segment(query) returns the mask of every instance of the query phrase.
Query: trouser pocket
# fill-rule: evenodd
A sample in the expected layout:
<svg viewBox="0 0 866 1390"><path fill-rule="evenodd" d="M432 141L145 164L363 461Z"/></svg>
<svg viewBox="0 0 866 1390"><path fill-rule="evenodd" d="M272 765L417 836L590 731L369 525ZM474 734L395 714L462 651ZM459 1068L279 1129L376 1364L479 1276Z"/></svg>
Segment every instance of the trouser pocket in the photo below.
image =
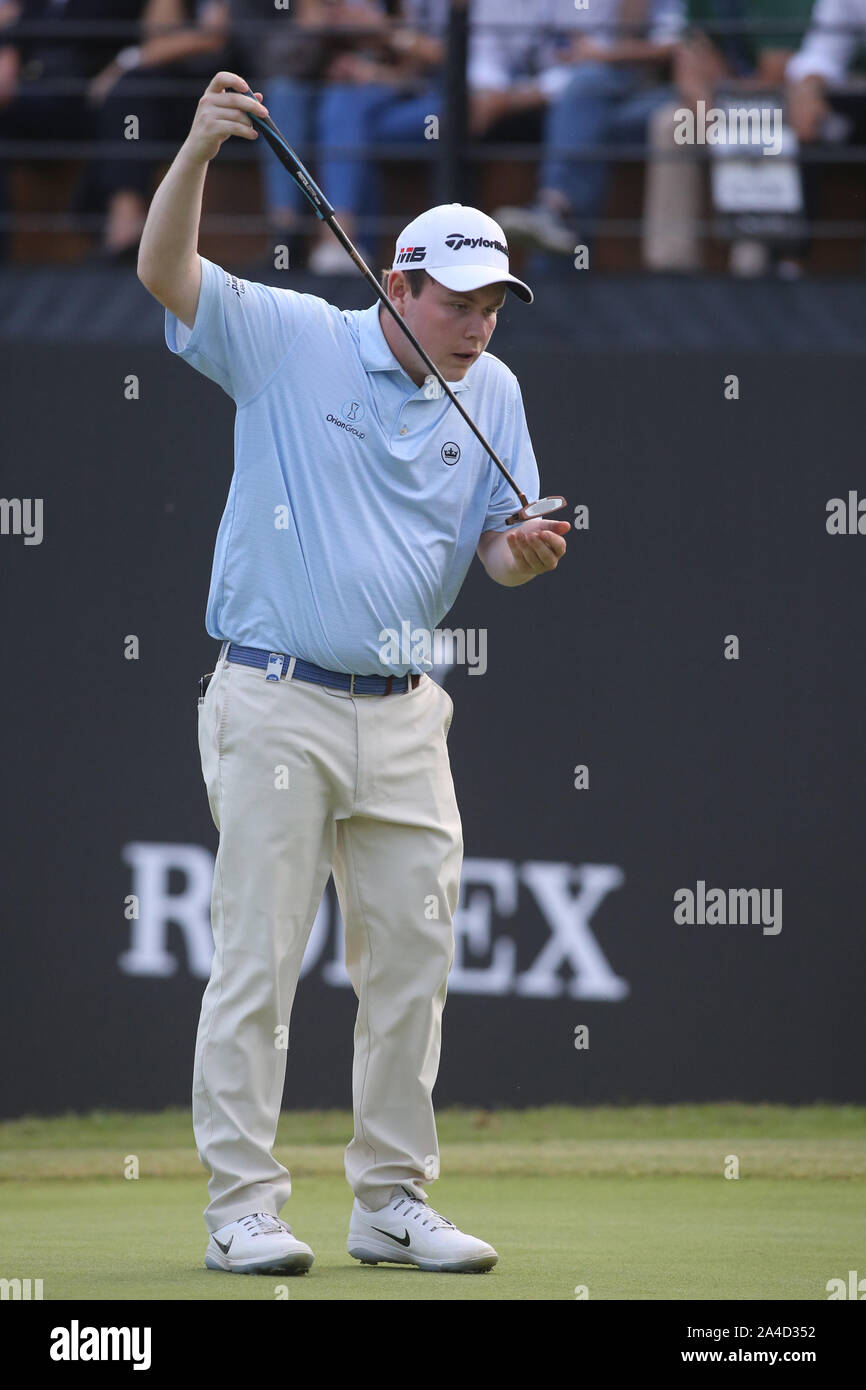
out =
<svg viewBox="0 0 866 1390"><path fill-rule="evenodd" d="M215 826L219 831L219 733L224 701L221 697L227 668L221 665L216 672L209 673L200 678L198 705L198 739L202 773L207 792L210 810Z"/></svg>

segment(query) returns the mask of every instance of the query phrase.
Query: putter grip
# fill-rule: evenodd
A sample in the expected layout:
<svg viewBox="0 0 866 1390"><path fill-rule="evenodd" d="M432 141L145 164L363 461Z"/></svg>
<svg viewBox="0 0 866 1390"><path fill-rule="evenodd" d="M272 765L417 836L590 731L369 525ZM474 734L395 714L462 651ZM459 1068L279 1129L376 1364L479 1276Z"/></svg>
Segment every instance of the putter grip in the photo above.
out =
<svg viewBox="0 0 866 1390"><path fill-rule="evenodd" d="M279 130L269 117L262 117L252 112L246 112L248 116L304 193L319 218L326 221L334 215L335 209L329 202ZM248 88L243 93L231 87L224 90L238 94L252 96L256 95Z"/></svg>

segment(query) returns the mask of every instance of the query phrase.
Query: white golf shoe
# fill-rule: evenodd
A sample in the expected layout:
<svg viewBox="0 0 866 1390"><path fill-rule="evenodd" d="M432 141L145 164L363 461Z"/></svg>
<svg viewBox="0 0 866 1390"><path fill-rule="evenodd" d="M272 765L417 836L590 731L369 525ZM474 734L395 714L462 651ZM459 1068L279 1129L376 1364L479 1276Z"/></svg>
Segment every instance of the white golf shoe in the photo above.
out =
<svg viewBox="0 0 866 1390"><path fill-rule="evenodd" d="M436 1272L477 1273L489 1271L498 1261L497 1252L486 1242L465 1233L404 1187L384 1209L368 1212L355 1200L352 1211L347 1247L348 1254L366 1264L392 1262L415 1265L422 1270Z"/></svg>
<svg viewBox="0 0 866 1390"><path fill-rule="evenodd" d="M293 1236L291 1229L286 1223L269 1213L253 1213L228 1224L211 1234L205 1257L206 1268L245 1274L268 1274L272 1273L295 1274L305 1273L314 1262L313 1250Z"/></svg>

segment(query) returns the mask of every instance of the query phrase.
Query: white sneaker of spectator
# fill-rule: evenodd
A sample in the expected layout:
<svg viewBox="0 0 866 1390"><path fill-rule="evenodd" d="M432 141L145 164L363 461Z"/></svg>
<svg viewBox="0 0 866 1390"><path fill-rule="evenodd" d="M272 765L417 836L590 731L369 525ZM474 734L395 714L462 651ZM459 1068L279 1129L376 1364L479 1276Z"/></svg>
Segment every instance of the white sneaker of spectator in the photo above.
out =
<svg viewBox="0 0 866 1390"><path fill-rule="evenodd" d="M492 215L513 242L536 246L549 251L570 255L575 250L576 232L562 213L539 202L529 206L505 206L496 210Z"/></svg>
<svg viewBox="0 0 866 1390"><path fill-rule="evenodd" d="M767 275L770 263L770 255L768 246L759 240L751 238L740 238L732 242L729 254L729 271L732 275L746 278Z"/></svg>
<svg viewBox="0 0 866 1390"><path fill-rule="evenodd" d="M317 243L309 254L306 268L312 273L322 275L337 275L349 273L354 267L354 263L340 242L333 237ZM369 255L360 247L356 247L363 260L369 263Z"/></svg>

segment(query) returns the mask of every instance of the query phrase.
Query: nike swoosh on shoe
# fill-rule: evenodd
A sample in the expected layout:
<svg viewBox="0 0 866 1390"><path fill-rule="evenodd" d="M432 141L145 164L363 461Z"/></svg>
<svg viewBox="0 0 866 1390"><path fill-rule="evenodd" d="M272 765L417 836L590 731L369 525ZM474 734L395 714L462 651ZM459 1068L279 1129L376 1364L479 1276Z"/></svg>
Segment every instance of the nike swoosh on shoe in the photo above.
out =
<svg viewBox="0 0 866 1390"><path fill-rule="evenodd" d="M402 1246L408 1247L410 1243L410 1236L407 1229L404 1226L404 1237L402 1238L392 1234L379 1228L373 1228L373 1229L393 1240Z"/></svg>

